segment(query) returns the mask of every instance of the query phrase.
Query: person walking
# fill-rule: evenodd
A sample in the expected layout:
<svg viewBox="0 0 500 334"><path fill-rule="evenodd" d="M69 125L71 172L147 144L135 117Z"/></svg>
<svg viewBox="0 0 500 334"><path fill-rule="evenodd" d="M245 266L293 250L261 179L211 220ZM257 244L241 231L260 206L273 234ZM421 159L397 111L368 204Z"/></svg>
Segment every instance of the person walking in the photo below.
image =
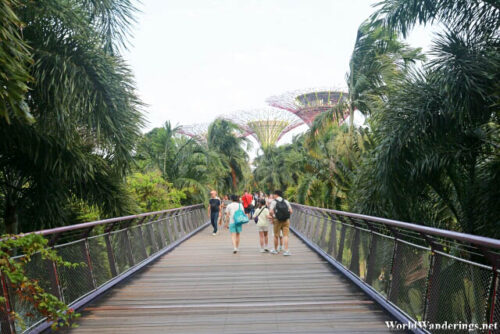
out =
<svg viewBox="0 0 500 334"><path fill-rule="evenodd" d="M271 202L269 210L270 210L270 214L273 218L274 245L274 249L270 252L273 254L278 254L277 247L278 249L278 240L281 231L283 234L284 256L290 256L291 254L288 247L289 237L290 217L293 211L290 204L287 200L282 197L283 195L281 190L276 190L274 193L274 200Z"/></svg>
<svg viewBox="0 0 500 334"><path fill-rule="evenodd" d="M278 236L279 245L277 249L276 247L276 250L278 253L282 251L283 249L283 233L281 230ZM265 197L266 204L268 208L269 208L271 204L274 199L274 195L272 194L266 194ZM272 218L270 222L272 225L270 231L270 237L274 239L274 226Z"/></svg>
<svg viewBox="0 0 500 334"><path fill-rule="evenodd" d="M235 224L234 217L237 210L242 209L242 204L241 204L237 195L231 195L232 203L226 207L226 223L225 228L229 228L231 235L232 242L233 246L233 254L237 253L239 250L240 238L240 234L242 231L242 224Z"/></svg>
<svg viewBox="0 0 500 334"><path fill-rule="evenodd" d="M220 199L217 197L217 193L214 189L210 192L210 196L208 210L208 214L210 218L211 224L213 228L213 232L212 235L216 235L218 231L218 222L219 214L221 203Z"/></svg>
<svg viewBox="0 0 500 334"><path fill-rule="evenodd" d="M232 203L232 202L227 195L224 195L222 202L221 209L221 213L219 219L219 227L221 228L224 223L225 225L226 217L226 209L228 205Z"/></svg>
<svg viewBox="0 0 500 334"><path fill-rule="evenodd" d="M244 193L241 198L245 214L250 218L251 216L252 202L253 198L251 194L249 194L247 190L244 190Z"/></svg>
<svg viewBox="0 0 500 334"><path fill-rule="evenodd" d="M259 234L260 246L260 253L269 252L268 241L268 231L271 217L268 209L266 205L266 201L263 197L259 201L259 208L256 210L254 220L256 222Z"/></svg>

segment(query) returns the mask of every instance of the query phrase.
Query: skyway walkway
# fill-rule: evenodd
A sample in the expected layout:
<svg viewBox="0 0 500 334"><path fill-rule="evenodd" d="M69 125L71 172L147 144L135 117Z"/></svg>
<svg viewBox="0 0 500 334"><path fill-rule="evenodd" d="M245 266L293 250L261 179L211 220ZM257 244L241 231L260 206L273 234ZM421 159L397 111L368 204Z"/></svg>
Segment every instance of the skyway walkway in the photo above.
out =
<svg viewBox="0 0 500 334"><path fill-rule="evenodd" d="M497 333L500 329L500 240L387 219L340 211L293 204L294 213L291 218L291 257L258 253L258 233L253 222L245 225L239 254L233 254L228 230L222 230L220 235L212 237L204 206L197 205L104 220L34 232L43 236L65 261L83 264L72 268L62 267L37 255L30 257L26 264L26 274L59 299L82 313L76 329L65 330L71 333L388 333L386 321L396 320L404 324L416 322L435 325L459 324L460 328L442 330L411 328L414 333L454 333L472 328L474 333ZM51 324L15 293L17 286L1 275L3 306L7 312L0 312L1 333L11 334L25 332L37 334L47 330ZM6 315L15 310L26 325L25 329L12 317Z"/></svg>
<svg viewBox="0 0 500 334"><path fill-rule="evenodd" d="M85 307L78 322L79 326L70 333L384 333L389 332L384 321L393 319L374 302L297 238L293 235L290 243L293 257L258 252L258 234L253 222L244 226L239 254L233 255L229 233L226 229L216 236L211 236L211 227L206 228L163 257L148 266L139 274L115 287L98 300Z"/></svg>

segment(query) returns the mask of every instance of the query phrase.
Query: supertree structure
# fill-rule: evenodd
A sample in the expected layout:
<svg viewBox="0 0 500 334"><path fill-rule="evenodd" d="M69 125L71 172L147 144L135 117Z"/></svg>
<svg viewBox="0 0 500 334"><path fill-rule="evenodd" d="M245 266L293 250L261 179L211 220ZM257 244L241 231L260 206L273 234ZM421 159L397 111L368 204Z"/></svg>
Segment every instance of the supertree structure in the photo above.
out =
<svg viewBox="0 0 500 334"><path fill-rule="evenodd" d="M295 115L283 110L275 108L264 107L259 109L247 110L240 111L224 117L238 125L244 133L252 135L258 142L263 150L273 146L287 133L293 129L303 124L303 121Z"/></svg>
<svg viewBox="0 0 500 334"><path fill-rule="evenodd" d="M210 124L208 123L195 123L197 124L185 125L181 125L181 126L178 132L179 133L194 139L195 140L199 142L203 142L203 143L207 141L208 129Z"/></svg>
<svg viewBox="0 0 500 334"><path fill-rule="evenodd" d="M206 143L208 139L208 131L211 123L194 123L196 124L185 125L181 125L178 133L192 138L200 143ZM235 136L240 137L246 137L251 134L251 131L248 131L248 129L243 129L238 123L238 129L236 133L235 131ZM231 121L231 119L222 115L220 118L226 119Z"/></svg>
<svg viewBox="0 0 500 334"><path fill-rule="evenodd" d="M270 106L286 110L294 114L301 119L309 126L319 114L329 110L340 102L348 95L340 90L330 89L311 89L306 89L287 92L283 94L269 97L266 101ZM343 112L342 121L349 115L345 112Z"/></svg>

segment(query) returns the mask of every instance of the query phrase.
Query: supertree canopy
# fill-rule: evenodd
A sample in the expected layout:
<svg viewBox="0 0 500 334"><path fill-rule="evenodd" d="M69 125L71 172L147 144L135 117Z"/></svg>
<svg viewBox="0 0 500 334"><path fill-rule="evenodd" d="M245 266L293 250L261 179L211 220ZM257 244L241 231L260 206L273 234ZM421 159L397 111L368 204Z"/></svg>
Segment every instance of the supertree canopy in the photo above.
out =
<svg viewBox="0 0 500 334"><path fill-rule="evenodd" d="M294 114L301 119L309 126L319 114L329 110L341 101L346 98L347 94L339 90L327 89L304 89L306 90L301 90L289 92L279 95L269 97L266 101L270 106L286 110ZM347 117L348 115L344 113L341 118Z"/></svg>
<svg viewBox="0 0 500 334"><path fill-rule="evenodd" d="M179 130L178 132L181 134L185 135L199 142L206 142L207 140L208 131L209 123L199 123L195 124L187 125L182 125Z"/></svg>
<svg viewBox="0 0 500 334"><path fill-rule="evenodd" d="M275 108L263 108L259 109L240 111L229 116L225 116L225 118L230 120L239 126L242 130L242 132L252 135L259 143L263 150L275 145L284 135L293 129L303 124L302 120L289 112Z"/></svg>

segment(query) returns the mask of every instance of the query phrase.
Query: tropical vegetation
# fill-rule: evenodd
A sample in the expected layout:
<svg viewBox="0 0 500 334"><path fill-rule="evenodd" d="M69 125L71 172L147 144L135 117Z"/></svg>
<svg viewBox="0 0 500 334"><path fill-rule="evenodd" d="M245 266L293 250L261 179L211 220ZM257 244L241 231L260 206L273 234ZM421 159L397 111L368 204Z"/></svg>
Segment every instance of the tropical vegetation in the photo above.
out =
<svg viewBox="0 0 500 334"><path fill-rule="evenodd" d="M0 275L6 276L20 298L32 304L37 312L68 325L75 315L61 302L25 276L23 265L35 253L62 266L77 266L64 261L47 246L47 239L34 235L19 239L17 233L132 213L161 210L205 201L211 188L223 194L240 193L244 188L269 192L281 188L290 200L306 204L404 220L457 231L500 238L500 4L490 0L381 0L374 14L359 27L346 76L347 94L337 106L317 117L306 133L296 136L290 144L268 147L251 162L247 152L250 146L236 125L224 119L215 120L201 140L180 135L179 128L169 122L144 134L143 105L136 94L133 76L121 54L127 43L136 10L133 1L107 0L3 0L0 4L0 231ZM435 35L430 53L411 47L403 40L417 23L427 25L437 22L441 28ZM358 127L353 116L357 112L366 116L366 124ZM27 255L20 261L11 260L16 251ZM339 122L346 113L350 115L347 121Z"/></svg>
<svg viewBox="0 0 500 334"><path fill-rule="evenodd" d="M500 61L500 5L490 1L408 1L386 0L380 3L376 12L360 26L346 78L348 98L331 110L319 116L306 134L297 137L292 144L279 147L274 154L258 156L254 173L258 186L265 189L286 188L290 197L302 203L404 220L469 233L500 237L500 193L498 187L500 179L500 127L499 123ZM434 38L431 51L427 54L408 46L403 40L417 22L423 24L438 23L444 27ZM355 109L369 117L366 126L354 127L354 116L341 125L336 121L346 109L352 115Z"/></svg>

